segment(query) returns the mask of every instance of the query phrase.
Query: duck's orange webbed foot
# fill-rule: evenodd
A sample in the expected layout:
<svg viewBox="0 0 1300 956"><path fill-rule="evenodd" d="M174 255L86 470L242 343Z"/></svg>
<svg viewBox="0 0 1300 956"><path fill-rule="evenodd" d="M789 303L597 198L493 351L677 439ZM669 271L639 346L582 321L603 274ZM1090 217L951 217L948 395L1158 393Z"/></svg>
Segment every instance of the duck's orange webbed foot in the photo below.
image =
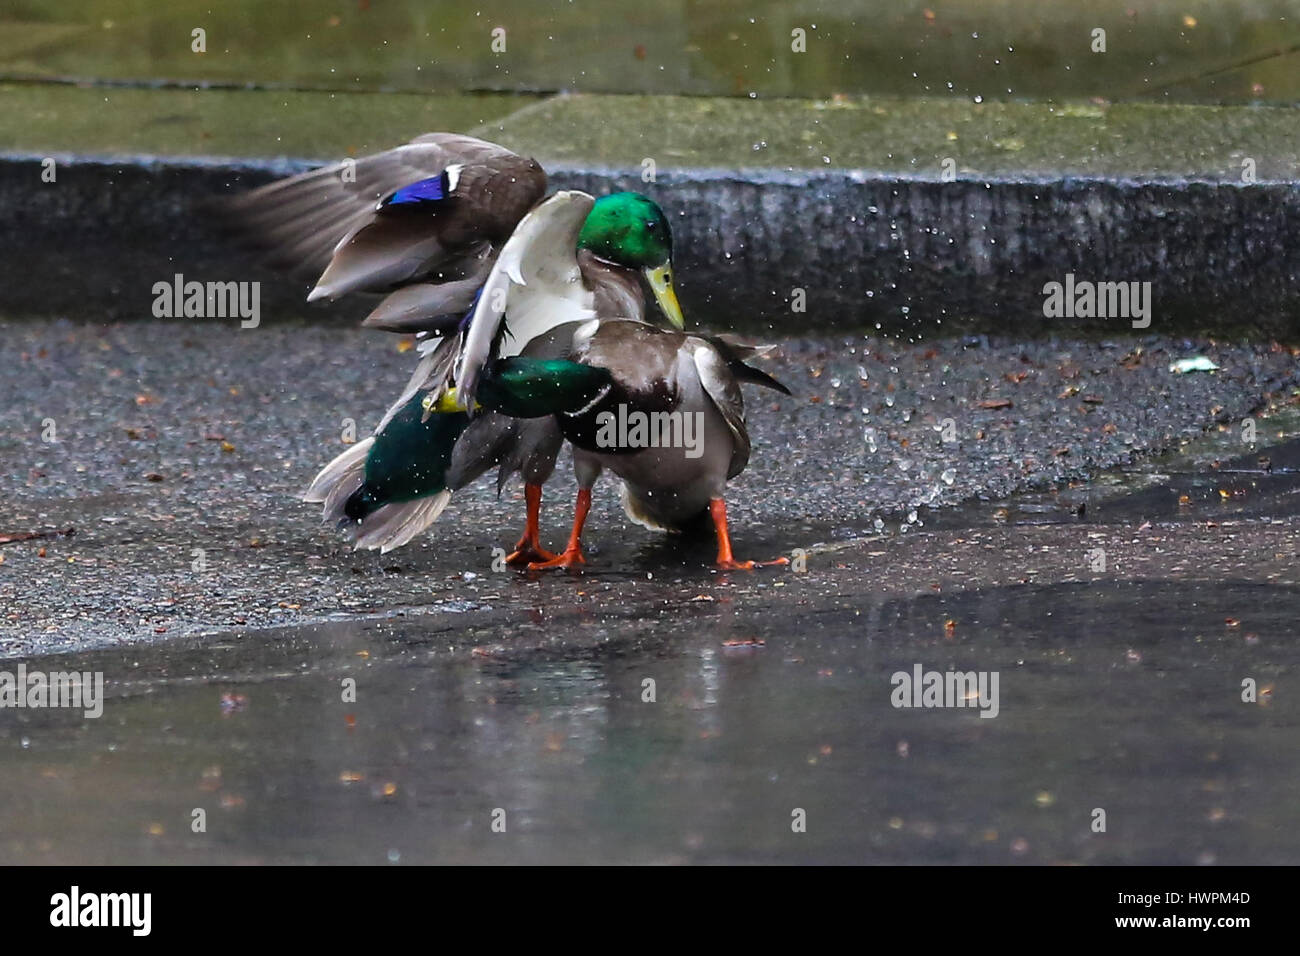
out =
<svg viewBox="0 0 1300 956"><path fill-rule="evenodd" d="M586 564L582 551L580 540L583 527L591 506L591 492L589 488L580 488L577 497L574 521L569 540L564 551L546 560L529 563L527 567L531 570L542 570L554 568L575 568Z"/></svg>
<svg viewBox="0 0 1300 956"><path fill-rule="evenodd" d="M504 559L506 564L513 567L523 567L556 559L558 555L541 547L539 537L539 519L542 487L535 484L525 484L525 495L527 506L527 515L525 532L516 545L514 551Z"/></svg>
<svg viewBox="0 0 1300 956"><path fill-rule="evenodd" d="M525 567L538 563L554 560L558 556L553 552L548 551L535 544L530 544L525 541L521 541L513 552L506 557L505 561L508 566L515 567Z"/></svg>
<svg viewBox="0 0 1300 956"><path fill-rule="evenodd" d="M543 570L557 568L575 568L586 564L581 548L566 548L565 551L548 559L529 563L527 567L531 570Z"/></svg>
<svg viewBox="0 0 1300 956"><path fill-rule="evenodd" d="M790 565L790 560L787 556L767 561L738 561L733 558L724 560L720 558L714 566L720 570L751 570L762 567Z"/></svg>
<svg viewBox="0 0 1300 956"><path fill-rule="evenodd" d="M718 542L718 555L715 567L720 570L751 570L760 567L787 565L791 562L787 556L768 561L737 561L733 554L729 534L725 501L720 498L710 500L710 513L715 526Z"/></svg>

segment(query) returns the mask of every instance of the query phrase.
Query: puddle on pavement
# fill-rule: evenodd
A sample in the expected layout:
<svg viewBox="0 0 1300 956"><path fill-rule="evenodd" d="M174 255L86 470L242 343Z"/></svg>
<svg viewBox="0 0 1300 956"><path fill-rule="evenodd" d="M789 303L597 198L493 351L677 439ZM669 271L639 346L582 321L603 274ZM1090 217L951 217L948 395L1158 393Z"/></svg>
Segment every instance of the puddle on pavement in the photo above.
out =
<svg viewBox="0 0 1300 956"><path fill-rule="evenodd" d="M968 501L954 508L922 511L926 527L934 529L957 529L994 524L1045 524L1086 521L1112 524L1147 521L1172 523L1287 518L1300 514L1300 411L1290 408L1255 423L1257 440L1249 445L1242 440L1240 428L1211 432L1193 441L1175 453L1144 460L1129 467L1106 471L1089 481L1018 494L1009 499L994 501ZM889 526L900 524L896 516Z"/></svg>
<svg viewBox="0 0 1300 956"><path fill-rule="evenodd" d="M648 614L576 600L497 618L396 617L131 647L27 663L30 668L103 670L109 695L99 720L68 711L8 710L0 713L0 863L838 862L843 863L1288 863L1300 858L1294 743L1300 711L1280 683L1300 666L1294 629L1297 589L1242 582L1122 581L1013 587L911 598L794 600L754 610L723 599ZM1141 482L1092 510L1107 520L1176 519L1183 512L1235 506L1218 492L1226 476L1269 486L1258 513L1293 515L1300 447L1294 442L1228 460L1209 478L1157 462L1142 470L1168 476L1167 486ZM997 673L998 715L981 719L978 708L895 709L890 675L922 669ZM1274 473L1239 475L1262 455L1270 457ZM1259 687L1259 703L1241 701L1247 677ZM806 833L792 832L794 811L806 811ZM356 680L356 702L342 700L348 679ZM496 809L504 810L505 833L492 831ZM1105 833L1092 832L1098 808L1105 812ZM192 830L201 808L207 830Z"/></svg>
<svg viewBox="0 0 1300 956"><path fill-rule="evenodd" d="M1283 695L1241 703L1241 680L1252 676L1263 690L1300 665L1294 634L1295 590L1229 582L1212 588L1137 582L1007 589L762 615L723 606L649 623L543 611L516 635L531 649L547 626L566 635L564 647L485 656L469 649L486 636L414 620L352 623L214 641L94 653L55 665L104 670L110 697L97 721L65 711L9 710L0 729L0 862L84 863L801 861L907 863L1285 863L1300 855L1293 755L1298 708ZM925 668L998 673L998 716L981 719L978 709L894 709L890 676ZM807 811L807 832L791 832L794 809ZM1106 811L1106 833L1090 832L1095 808ZM495 809L505 810L506 833L491 831ZM196 808L206 812L206 833L191 831ZM356 679L356 703L341 700L347 678ZM646 679L654 680L655 703L642 701Z"/></svg>

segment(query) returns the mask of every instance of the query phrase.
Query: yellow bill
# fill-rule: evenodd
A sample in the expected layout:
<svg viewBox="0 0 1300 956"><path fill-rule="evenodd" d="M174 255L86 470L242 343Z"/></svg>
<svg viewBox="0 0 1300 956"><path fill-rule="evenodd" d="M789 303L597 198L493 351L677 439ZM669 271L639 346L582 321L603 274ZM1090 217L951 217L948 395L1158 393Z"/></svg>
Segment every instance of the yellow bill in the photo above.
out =
<svg viewBox="0 0 1300 956"><path fill-rule="evenodd" d="M675 328L684 330L684 318L672 282L671 264L666 263L656 268L646 268L644 272L660 308Z"/></svg>
<svg viewBox="0 0 1300 956"><path fill-rule="evenodd" d="M423 400L421 404L423 412L422 421L426 421L431 414L451 414L463 412L467 410L460 400L456 387L450 387L438 393L430 392Z"/></svg>

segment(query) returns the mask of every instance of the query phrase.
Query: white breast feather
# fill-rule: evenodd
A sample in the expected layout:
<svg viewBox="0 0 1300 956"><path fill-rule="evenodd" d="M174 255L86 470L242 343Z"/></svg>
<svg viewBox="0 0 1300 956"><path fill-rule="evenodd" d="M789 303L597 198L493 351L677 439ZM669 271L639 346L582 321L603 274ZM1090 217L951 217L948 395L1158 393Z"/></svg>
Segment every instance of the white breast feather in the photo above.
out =
<svg viewBox="0 0 1300 956"><path fill-rule="evenodd" d="M507 329L498 354L502 357L517 355L530 340L561 324L594 318L594 295L583 284L577 262L577 239L595 200L590 195L576 191L559 191L524 217L502 250L486 282L473 316L455 376L464 395L472 397L483 368L492 357L491 348L504 317Z"/></svg>

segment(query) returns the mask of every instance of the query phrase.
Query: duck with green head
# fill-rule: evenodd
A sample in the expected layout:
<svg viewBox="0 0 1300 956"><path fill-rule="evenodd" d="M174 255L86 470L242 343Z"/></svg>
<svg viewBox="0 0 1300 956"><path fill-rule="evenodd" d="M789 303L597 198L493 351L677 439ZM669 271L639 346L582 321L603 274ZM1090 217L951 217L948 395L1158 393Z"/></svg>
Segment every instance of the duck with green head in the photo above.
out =
<svg viewBox="0 0 1300 956"><path fill-rule="evenodd" d="M332 298L356 291L386 293L364 324L418 335L422 358L406 388L370 437L346 450L322 469L303 497L324 506L325 519L345 526L358 548L394 549L409 541L437 519L453 493L497 466L499 491L516 470L524 475L527 512L525 532L507 560L514 565L553 559L538 541L542 486L552 473L563 438L554 419L506 414L551 406L536 393L540 386L551 404L564 404L588 394L592 374L563 364L543 365L557 348L542 337L556 326L606 317L646 318L643 276L664 315L675 328L684 325L673 282L671 229L664 211L650 198L629 191L596 199L579 192L561 192L538 203L546 180L538 164L480 140L436 133L390 152L358 160L349 169L355 188L341 189L342 167L329 167L259 189L237 201L242 221L280 257L309 260L328 245L332 252L309 299ZM467 348L476 361L514 360L485 391L483 412L472 417L450 399ZM515 393L521 367L529 368L528 395ZM474 332L489 324L494 330L488 338Z"/></svg>
<svg viewBox="0 0 1300 956"><path fill-rule="evenodd" d="M672 269L672 238L671 229L662 209L649 197L633 192L621 192L598 198L584 222L578 238L579 254L587 253L597 262L611 263L624 269L639 269L645 277L663 313L677 329L684 328L684 319L676 297ZM626 317L642 317L644 309L638 310L634 309L621 311L597 309L598 315L617 314Z"/></svg>
<svg viewBox="0 0 1300 956"><path fill-rule="evenodd" d="M357 546L390 550L407 542L436 519L454 491L497 465L499 487L515 470L524 473L528 511L526 531L509 560L540 568L582 564L580 538L594 480L606 468L625 479L624 507L635 522L672 531L711 515L719 539L719 567L752 567L732 556L722 490L744 466L749 453L740 382L785 388L744 361L760 351L719 336L689 335L648 326L638 272L645 277L663 313L679 331L684 325L673 287L671 230L663 211L648 197L624 192L594 200L581 192L561 192L544 201L546 174L536 162L475 138L438 132L381 154L330 166L255 190L232 204L244 232L269 249L275 262L319 271L310 299L333 298L355 291L386 294L364 324L420 337L422 358L407 387L371 437L335 458L317 477L305 497L324 504L326 518L347 525ZM617 405L639 413L702 415L708 453L684 454L681 448L611 448L599 440L600 422ZM572 534L564 553L555 556L539 547L537 525L542 488L564 438L574 445L580 489Z"/></svg>
<svg viewBox="0 0 1300 956"><path fill-rule="evenodd" d="M788 564L784 556L765 563L738 559L733 552L726 506L726 485L746 468L751 450L741 385L747 383L790 394L787 388L747 360L770 350L726 337L663 329L635 319L600 317L560 324L533 338L525 355L500 359L482 345L495 340L502 317L494 318L479 306L457 368L455 393L445 392L440 400L452 407L505 408L509 398L527 391L531 401L509 403L509 413L522 418L539 414L572 445L579 488L570 538L562 554L528 563L530 568L572 568L586 563L581 540L595 482L605 469L622 478L624 510L633 522L655 530L679 532L711 522L717 538L717 569L748 570L767 564ZM502 397L500 382L510 379L512 396ZM528 355L546 356L544 363Z"/></svg>

